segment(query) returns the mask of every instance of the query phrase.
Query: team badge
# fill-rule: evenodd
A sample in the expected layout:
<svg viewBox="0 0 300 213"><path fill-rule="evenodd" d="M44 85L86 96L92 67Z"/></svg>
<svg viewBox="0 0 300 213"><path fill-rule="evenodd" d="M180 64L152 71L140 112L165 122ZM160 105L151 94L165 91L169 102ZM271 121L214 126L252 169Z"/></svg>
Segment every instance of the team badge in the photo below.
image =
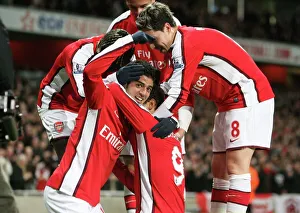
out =
<svg viewBox="0 0 300 213"><path fill-rule="evenodd" d="M77 63L73 63L73 74L82 74L85 67L86 66Z"/></svg>
<svg viewBox="0 0 300 213"><path fill-rule="evenodd" d="M173 61L174 71L177 69L183 69L184 67L184 66L183 62L182 57L177 57L179 58L174 58Z"/></svg>
<svg viewBox="0 0 300 213"><path fill-rule="evenodd" d="M54 124L54 128L56 132L61 133L63 131L64 127L64 123L60 121L55 123Z"/></svg>

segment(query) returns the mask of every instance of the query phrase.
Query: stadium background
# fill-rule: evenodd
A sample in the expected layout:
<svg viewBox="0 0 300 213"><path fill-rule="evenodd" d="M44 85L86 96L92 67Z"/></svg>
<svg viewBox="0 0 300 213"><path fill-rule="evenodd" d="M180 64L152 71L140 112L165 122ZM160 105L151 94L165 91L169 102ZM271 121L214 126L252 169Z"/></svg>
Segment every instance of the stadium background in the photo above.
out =
<svg viewBox="0 0 300 213"><path fill-rule="evenodd" d="M218 29L231 36L249 52L269 79L276 95L276 104L271 151L256 151L251 164L259 172L260 182L257 191L257 198L253 201L254 212L267 212L286 213L300 212L300 89L300 3L296 0L253 0L249 1L237 0L209 0L205 1L195 0L168 0L160 1L169 5L177 18L185 25L208 27ZM0 157L8 159L6 163L11 165L10 181L17 194L17 199L24 212L33 212L33 201L43 204L41 193L47 179L57 164L56 157L48 143L46 134L40 122L36 109L37 94L40 82L53 63L56 57L65 46L76 39L104 33L112 20L126 10L125 0L0 0L0 17L9 30L16 72L16 84L15 93L19 98L21 111L23 115L23 136L15 143L10 142L6 148L0 148ZM187 155L185 159L186 183L188 194L187 212L204 212L209 200L212 176L210 171L211 153L211 135L216 108L213 104L198 97L193 120L186 138L186 145ZM105 193L105 199L119 199L123 192L114 192L123 188L113 175L104 187ZM104 205L106 212L111 212L108 207ZM120 201L120 207L124 202Z"/></svg>

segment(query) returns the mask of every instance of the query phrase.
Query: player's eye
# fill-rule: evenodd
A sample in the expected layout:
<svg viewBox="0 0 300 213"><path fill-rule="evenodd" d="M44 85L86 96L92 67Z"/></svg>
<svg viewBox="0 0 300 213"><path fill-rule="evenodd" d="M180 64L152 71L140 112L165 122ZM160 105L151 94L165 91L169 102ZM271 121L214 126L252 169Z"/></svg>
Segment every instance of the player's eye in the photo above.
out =
<svg viewBox="0 0 300 213"><path fill-rule="evenodd" d="M143 85L141 83L137 83L136 86L137 88L141 88Z"/></svg>

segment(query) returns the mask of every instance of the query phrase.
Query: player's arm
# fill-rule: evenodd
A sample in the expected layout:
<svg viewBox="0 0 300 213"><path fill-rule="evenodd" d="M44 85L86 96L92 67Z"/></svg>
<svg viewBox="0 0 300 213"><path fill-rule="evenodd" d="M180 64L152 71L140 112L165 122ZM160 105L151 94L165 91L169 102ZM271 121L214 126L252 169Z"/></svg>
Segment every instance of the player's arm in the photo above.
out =
<svg viewBox="0 0 300 213"><path fill-rule="evenodd" d="M124 184L130 191L134 193L134 176L129 170L127 166L128 165L123 164L120 160L121 159L117 159L116 163L112 171L122 184Z"/></svg>
<svg viewBox="0 0 300 213"><path fill-rule="evenodd" d="M194 74L199 62L203 56L203 54L194 54L193 50L194 48L191 43L186 44L184 49L181 48L182 46L180 42L177 42L174 47L172 51L172 61L174 69L170 79L166 82L161 85L161 87L168 96L164 102L161 107L164 107L172 112L178 120L179 109L186 104L186 102L190 93L190 85L193 79ZM154 132L154 137L164 138L172 132L179 126L176 120L170 117L162 119L159 123L150 130ZM181 124L183 121L187 123L181 125L186 126L183 128L187 129L191 121L192 115L192 109L190 110L186 110L187 116L187 120L182 119ZM183 137L184 130L181 130L181 135L179 138Z"/></svg>
<svg viewBox="0 0 300 213"><path fill-rule="evenodd" d="M192 34L190 33L184 34L180 33L175 37L174 46L172 50L172 58L173 72L171 76L168 81L161 85L161 87L168 96L164 102L163 105L173 113L177 113L179 108L183 106L187 100L190 90L191 83L195 74L197 68L205 53L198 47L195 51L195 45L192 41L199 35L196 33ZM178 31L181 32L180 28L179 26Z"/></svg>
<svg viewBox="0 0 300 213"><path fill-rule="evenodd" d="M91 60L86 66L83 73L83 84L86 98L89 108L94 109L99 109L102 105L105 98L106 93L106 87L103 82L101 74L105 72L117 58L123 54L134 46L133 40L131 35L130 35L120 38L113 44L94 56Z"/></svg>
<svg viewBox="0 0 300 213"><path fill-rule="evenodd" d="M92 42L85 44L74 53L76 54L69 55L70 59L69 59L67 64L66 65L66 69L67 69L70 76L71 83L74 89L75 87L77 92L83 99L85 96L83 85L83 71L85 67L86 63L93 54L93 50L92 52L91 50L94 46Z"/></svg>
<svg viewBox="0 0 300 213"><path fill-rule="evenodd" d="M157 123L156 119L149 113L147 109L140 105L131 98L125 91L123 87L118 84L114 83L109 85L109 89L117 104L137 133L139 134L148 130Z"/></svg>
<svg viewBox="0 0 300 213"><path fill-rule="evenodd" d="M193 113L194 109L194 94L192 94L190 93L186 102L185 105L178 109L178 118L179 126L180 128L176 134L176 135L180 141L181 140L187 131L189 127L192 120Z"/></svg>
<svg viewBox="0 0 300 213"><path fill-rule="evenodd" d="M174 69L172 74L169 80L168 81L161 84L161 87L164 91L167 96L167 97L163 104L162 105L171 111L175 114L177 114L178 109L185 104L186 101L189 94L189 83L191 82L192 74L188 76L186 71L186 66L181 55L177 57L173 57L172 61Z"/></svg>

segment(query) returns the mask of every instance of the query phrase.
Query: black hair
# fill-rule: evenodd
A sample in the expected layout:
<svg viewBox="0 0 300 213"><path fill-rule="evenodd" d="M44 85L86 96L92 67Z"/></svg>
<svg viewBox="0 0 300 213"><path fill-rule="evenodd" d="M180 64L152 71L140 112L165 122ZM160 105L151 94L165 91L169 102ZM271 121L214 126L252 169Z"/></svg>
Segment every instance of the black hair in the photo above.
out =
<svg viewBox="0 0 300 213"><path fill-rule="evenodd" d="M114 42L120 38L124 37L130 34L125 30L121 29L115 29L106 33L102 39L100 41L97 46L97 47L99 50L99 52L103 50L114 43Z"/></svg>
<svg viewBox="0 0 300 213"><path fill-rule="evenodd" d="M122 29L115 29L106 33L105 35L100 41L97 46L97 52L101 52L102 51L109 46L115 43L116 39L117 41L118 39L126 36L130 34L126 31ZM134 53L134 48L132 48L128 50L116 59L111 65L108 70L113 72L119 69L129 63Z"/></svg>
<svg viewBox="0 0 300 213"><path fill-rule="evenodd" d="M160 71L151 65L149 62L141 60L137 60L129 63L130 64L140 64L145 68L144 72L143 76L144 75L151 78L152 79L154 84L152 85L157 86L159 85L160 75Z"/></svg>
<svg viewBox="0 0 300 213"><path fill-rule="evenodd" d="M159 88L161 87L157 85L155 86L154 86L150 94L150 95L144 104L145 104L151 100L154 99L156 102L156 106L155 110L156 109L164 102L165 98L165 94L162 88Z"/></svg>

